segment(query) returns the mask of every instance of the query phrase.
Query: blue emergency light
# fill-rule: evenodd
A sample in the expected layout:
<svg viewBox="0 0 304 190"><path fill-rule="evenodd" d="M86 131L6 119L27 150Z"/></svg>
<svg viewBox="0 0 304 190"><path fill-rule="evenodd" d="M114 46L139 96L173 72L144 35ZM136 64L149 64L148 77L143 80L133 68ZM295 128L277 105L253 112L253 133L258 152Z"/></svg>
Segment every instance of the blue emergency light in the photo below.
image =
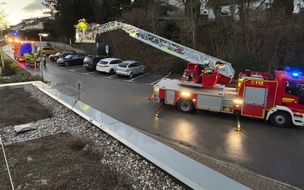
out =
<svg viewBox="0 0 304 190"><path fill-rule="evenodd" d="M13 36L18 36L20 34L16 31L14 31L13 34Z"/></svg>
<svg viewBox="0 0 304 190"><path fill-rule="evenodd" d="M292 72L292 76L295 77L299 77L300 75L300 73L298 72Z"/></svg>
<svg viewBox="0 0 304 190"><path fill-rule="evenodd" d="M298 78L302 76L302 72L298 70L301 70L297 68L286 67L285 70L286 72L290 73L291 77Z"/></svg>

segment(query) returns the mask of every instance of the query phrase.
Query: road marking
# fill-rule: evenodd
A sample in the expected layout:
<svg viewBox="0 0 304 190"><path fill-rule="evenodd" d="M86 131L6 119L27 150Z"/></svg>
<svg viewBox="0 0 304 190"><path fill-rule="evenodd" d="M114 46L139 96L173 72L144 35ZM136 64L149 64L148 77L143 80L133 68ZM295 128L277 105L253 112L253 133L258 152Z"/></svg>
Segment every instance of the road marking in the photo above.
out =
<svg viewBox="0 0 304 190"><path fill-rule="evenodd" d="M74 69L68 69L73 72L74 71L79 70L83 70L83 68L78 68Z"/></svg>
<svg viewBox="0 0 304 190"><path fill-rule="evenodd" d="M112 79L117 75L114 74L112 75L111 75L107 77L104 78L107 78Z"/></svg>
<svg viewBox="0 0 304 190"><path fill-rule="evenodd" d="M102 76L102 78L109 79L114 79L112 78L116 75L112 75L110 76Z"/></svg>
<svg viewBox="0 0 304 190"><path fill-rule="evenodd" d="M134 80L135 80L144 76L148 75L150 73L146 73L144 74L129 80L127 81L134 82Z"/></svg>
<svg viewBox="0 0 304 190"><path fill-rule="evenodd" d="M82 73L80 74L88 75L97 74L94 72L84 72L86 73Z"/></svg>

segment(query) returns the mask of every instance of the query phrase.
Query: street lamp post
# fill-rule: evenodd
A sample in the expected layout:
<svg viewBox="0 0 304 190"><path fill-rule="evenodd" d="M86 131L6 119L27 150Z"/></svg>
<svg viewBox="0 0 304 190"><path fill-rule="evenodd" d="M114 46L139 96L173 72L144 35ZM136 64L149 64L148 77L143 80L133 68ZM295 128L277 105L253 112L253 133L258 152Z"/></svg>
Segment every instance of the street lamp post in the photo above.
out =
<svg viewBox="0 0 304 190"><path fill-rule="evenodd" d="M41 76L43 80L43 67L41 62L42 58L42 37L46 37L50 34L46 33L38 33L39 39L39 45L40 47L39 52L40 62L40 66Z"/></svg>
<svg viewBox="0 0 304 190"><path fill-rule="evenodd" d="M2 69L4 69L4 64L3 49L3 44L4 40L3 33L3 28L0 29L1 31L1 37L0 35L1 43L1 48L0 46L1 50L0 54L1 58L1 62L0 71L0 76L2 76Z"/></svg>

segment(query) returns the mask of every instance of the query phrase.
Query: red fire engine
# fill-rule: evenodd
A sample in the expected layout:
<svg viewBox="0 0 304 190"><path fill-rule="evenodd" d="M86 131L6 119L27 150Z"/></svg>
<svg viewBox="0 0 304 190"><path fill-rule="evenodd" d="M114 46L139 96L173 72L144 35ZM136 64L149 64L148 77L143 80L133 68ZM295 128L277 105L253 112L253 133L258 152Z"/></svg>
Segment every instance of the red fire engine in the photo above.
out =
<svg viewBox="0 0 304 190"><path fill-rule="evenodd" d="M244 116L269 120L274 126L289 126L293 125L300 126L304 126L304 79L299 72L286 71L277 71L272 75L266 72L252 72L248 71L240 73L238 77L237 87L233 88L223 86L230 83L234 76L235 72L230 63L187 47L125 23L114 21L99 25L97 25L88 29L85 34L81 33L76 29L76 42L84 42L95 43L95 39L98 34L118 29L121 29L129 34L129 36L141 41L153 47L180 58L189 61L186 69L181 80L164 78L154 85L154 91L150 99L154 101L162 103L157 116L165 104L175 105L181 112L191 112L195 109L200 109L226 113L237 114ZM206 71L211 69L213 70L208 73Z"/></svg>
<svg viewBox="0 0 304 190"><path fill-rule="evenodd" d="M237 113L243 116L265 119L275 126L287 127L293 125L300 126L304 126L304 78L302 77L300 72L287 70L276 70L272 76L266 72L253 72L248 70L239 74L236 88L230 88L215 83L214 88L195 88L182 85L180 80L164 78L155 85L153 94L151 98L154 102L159 102L166 104L176 105L179 110L183 112L191 112L195 109L200 109L233 114ZM204 77L209 77L214 79L214 76L205 76L202 73L204 81Z"/></svg>
<svg viewBox="0 0 304 190"><path fill-rule="evenodd" d="M24 62L25 61L24 54L27 53L32 53L32 52L34 49L34 42L26 41L15 41L13 44L14 48L13 46L14 54L14 58L20 62Z"/></svg>

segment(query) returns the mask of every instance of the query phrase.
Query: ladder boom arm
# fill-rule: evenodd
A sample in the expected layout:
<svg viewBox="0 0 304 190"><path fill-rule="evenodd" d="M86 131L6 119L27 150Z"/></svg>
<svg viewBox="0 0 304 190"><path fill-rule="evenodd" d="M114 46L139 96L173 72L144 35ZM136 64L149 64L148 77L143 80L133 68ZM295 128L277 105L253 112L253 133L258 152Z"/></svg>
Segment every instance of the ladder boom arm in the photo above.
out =
<svg viewBox="0 0 304 190"><path fill-rule="evenodd" d="M150 32L143 30L132 25L116 21L112 21L91 29L91 31L88 30L85 35L84 34L81 40L78 33L78 39L77 37L77 29L76 32L76 42L88 42L95 43L95 39L97 35L103 33L111 31L118 29L121 29L127 33L132 37L158 49L187 61L195 63L202 64L206 61L208 61L210 65L214 67L219 67L219 74L225 77L232 79L235 73L231 63L209 55L203 53L172 41L159 36Z"/></svg>

